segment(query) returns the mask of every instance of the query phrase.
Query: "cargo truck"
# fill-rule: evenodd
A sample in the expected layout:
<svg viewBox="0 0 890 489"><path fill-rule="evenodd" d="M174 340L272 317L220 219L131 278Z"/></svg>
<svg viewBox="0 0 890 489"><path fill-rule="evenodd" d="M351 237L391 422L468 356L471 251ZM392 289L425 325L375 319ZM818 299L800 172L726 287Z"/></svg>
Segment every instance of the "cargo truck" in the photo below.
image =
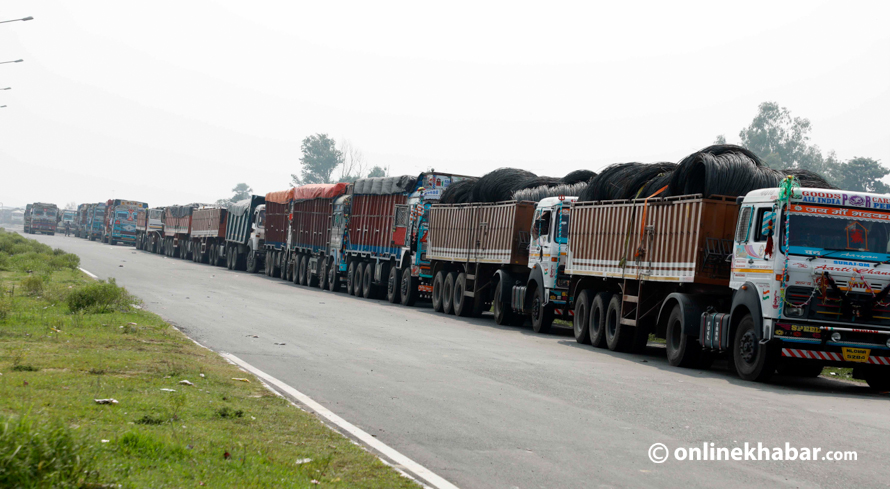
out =
<svg viewBox="0 0 890 489"><path fill-rule="evenodd" d="M328 270L332 263L332 257L329 255L333 206L335 200L345 194L349 185L343 182L334 184L312 184L294 188L291 197L287 237L287 250L283 262L287 270L286 275L296 284L327 288ZM274 263L270 263L266 266L267 274L274 275Z"/></svg>
<svg viewBox="0 0 890 489"><path fill-rule="evenodd" d="M105 228L104 224L106 211L106 203L96 203L91 206L89 213L89 217L87 237L90 241L101 240L103 236Z"/></svg>
<svg viewBox="0 0 890 489"><path fill-rule="evenodd" d="M164 207L141 209L137 210L136 239L136 248L154 253L161 253L164 241Z"/></svg>
<svg viewBox="0 0 890 489"><path fill-rule="evenodd" d="M265 235L266 200L264 196L253 195L248 198L232 204L227 211L225 231L225 241L219 247L215 247L210 254L210 264L217 265L223 263L229 269L245 270L250 265L258 269L260 264L267 258L264 252Z"/></svg>
<svg viewBox="0 0 890 489"><path fill-rule="evenodd" d="M219 261L219 251L226 241L227 209L218 207L203 207L193 211L192 218L192 227L190 235L191 241L190 245L192 261L199 263L208 263L216 266Z"/></svg>
<svg viewBox="0 0 890 489"><path fill-rule="evenodd" d="M136 215L139 209L147 209L147 204L142 202L124 200L120 199L110 199L106 202L104 222L103 242L107 243L113 246L119 243L135 245L136 239Z"/></svg>
<svg viewBox="0 0 890 489"><path fill-rule="evenodd" d="M86 222L88 215L88 211L90 204L80 204L77 208L75 217L73 225L73 232L75 237L83 237L83 233L86 226Z"/></svg>
<svg viewBox="0 0 890 489"><path fill-rule="evenodd" d="M288 267L288 234L290 215L290 206L293 201L294 187L286 190L267 193L265 196L263 261L269 261L272 276L278 277L289 281L293 281L293 267ZM246 269L246 260L240 262L235 260L236 269Z"/></svg>
<svg viewBox="0 0 890 489"><path fill-rule="evenodd" d="M193 211L203 206L203 204L191 203L193 204L169 206L165 208L163 221L164 225L163 252L166 256L173 258L190 259L191 257L190 237Z"/></svg>
<svg viewBox="0 0 890 489"><path fill-rule="evenodd" d="M435 267L457 253L439 251L451 242L438 236L467 236L459 255L468 257L462 270L450 259L445 272L468 275L452 288L452 308L464 296L478 301L479 281L492 283L484 297L492 300L496 322L504 324L529 316L536 331L548 331L555 317L571 321L577 341L617 351L633 351L645 345L650 333L665 340L669 364L684 367L707 367L717 355L727 356L730 367L744 380L765 381L777 370L796 375L818 375L825 366L853 367L855 375L879 390L890 387L890 272L881 269L890 260L890 198L886 196L833 190L798 188L782 191L774 188L753 191L743 198L695 195L627 201L579 202L549 198L537 203L528 231L528 271L502 264L494 273L476 273L487 250L485 243L496 228L489 219L466 220L454 206L435 206L431 213L431 253ZM522 246L522 232L504 230L495 235L512 234L513 241ZM487 204L469 204L482 217Z"/></svg>
<svg viewBox="0 0 890 489"><path fill-rule="evenodd" d="M54 235L57 228L58 207L54 204L44 203L33 203L26 206L24 217L24 233L35 234L39 233L44 234Z"/></svg>
<svg viewBox="0 0 890 489"><path fill-rule="evenodd" d="M345 279L347 292L357 296L370 297L384 295L391 302L411 306L419 299L430 298L432 290L432 276L426 255L428 226L427 211L449 185L468 177L436 172L426 172L416 176L411 175L358 179L350 189L349 198L335 201L332 231L329 288L339 286L340 280Z"/></svg>

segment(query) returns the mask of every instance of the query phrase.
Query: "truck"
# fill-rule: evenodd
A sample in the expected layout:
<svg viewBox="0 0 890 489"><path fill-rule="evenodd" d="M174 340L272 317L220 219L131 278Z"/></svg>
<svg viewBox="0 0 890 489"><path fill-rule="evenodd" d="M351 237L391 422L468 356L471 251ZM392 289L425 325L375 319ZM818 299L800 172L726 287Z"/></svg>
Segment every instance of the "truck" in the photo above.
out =
<svg viewBox="0 0 890 489"><path fill-rule="evenodd" d="M113 246L119 243L135 245L136 239L136 215L138 210L148 208L147 203L118 199L110 199L106 202L104 222L103 242L107 243Z"/></svg>
<svg viewBox="0 0 890 489"><path fill-rule="evenodd" d="M164 225L163 220L165 211L163 207L146 209L137 209L136 238L136 248L154 253L161 253L163 248L164 236Z"/></svg>
<svg viewBox="0 0 890 489"><path fill-rule="evenodd" d="M264 237L262 250L265 269L267 263L271 270L271 276L279 277L289 281L293 281L293 267L288 267L288 248L290 209L294 196L294 187L285 190L266 193L264 201ZM234 269L246 269L246 257L239 261L239 257L234 258Z"/></svg>
<svg viewBox="0 0 890 489"><path fill-rule="evenodd" d="M853 367L853 375L876 389L890 389L890 319L890 272L880 269L890 261L890 196L855 192L797 187L790 190L774 188L755 190L740 198L696 195L604 202L578 202L571 198L548 198L536 203L528 234L528 271L505 265L481 274L473 273L483 263L478 258L494 228L489 220L464 220L455 206L434 206L430 216L436 230L431 238L435 266L446 254L438 249L448 243L442 234L466 235L460 256L467 256L463 291L453 285L452 305L463 296L478 300L479 280L493 284L483 296L491 299L495 320L500 324L515 324L528 316L535 331L547 332L556 318L572 322L576 341L615 351L635 351L645 346L650 333L665 340L668 361L673 366L706 368L721 355L743 380L766 381L777 371L798 376L817 376L825 366ZM494 235L511 234L521 247L523 234L504 230ZM470 204L480 216L485 204Z"/></svg>
<svg viewBox="0 0 890 489"><path fill-rule="evenodd" d="M85 203L78 205L73 225L73 232L76 237L83 237L86 227L86 223L88 219L89 214L88 213L90 204Z"/></svg>
<svg viewBox="0 0 890 489"><path fill-rule="evenodd" d="M57 226L63 229L67 226L69 231L70 232L74 231L76 226L76 219L77 211L73 209L66 209L61 211L59 220Z"/></svg>
<svg viewBox="0 0 890 489"><path fill-rule="evenodd" d="M327 288L328 270L332 263L329 255L333 206L334 201L345 194L348 187L348 183L312 184L296 187L291 194L290 209L288 223L286 254L278 264L284 263L287 276L296 284L323 288ZM271 263L266 266L268 274L273 275L275 263Z"/></svg>
<svg viewBox="0 0 890 489"><path fill-rule="evenodd" d="M331 259L328 269L334 271L329 279L329 287L338 287L341 280L345 280L347 293L368 298L384 295L391 302L411 306L419 299L430 299L432 291L432 276L427 255L428 210L449 185L468 177L438 172L424 172L418 176L410 175L358 179L349 190L349 198L335 201L332 220Z"/></svg>
<svg viewBox="0 0 890 489"><path fill-rule="evenodd" d="M191 244L190 237L192 222L192 215L194 210L204 206L203 204L193 203L191 204L169 206L165 208L163 221L164 225L163 252L167 257L176 258L187 259L191 258Z"/></svg>
<svg viewBox="0 0 890 489"><path fill-rule="evenodd" d="M58 209L55 204L43 203L37 203L27 204L24 215L24 233L35 234L39 233L44 234L54 235L57 228L57 221Z"/></svg>
<svg viewBox="0 0 890 489"><path fill-rule="evenodd" d="M245 270L253 259L252 265L259 269L259 264L265 262L264 246L265 242L265 232L266 200L264 196L258 195L253 195L229 206L226 213L225 238L215 249L210 251L210 265L224 265L231 270Z"/></svg>
<svg viewBox="0 0 890 489"><path fill-rule="evenodd" d="M100 240L104 237L105 227L106 203L97 203L90 206L89 212L86 236L85 237L91 241Z"/></svg>
<svg viewBox="0 0 890 489"><path fill-rule="evenodd" d="M219 251L226 241L227 209L219 207L203 207L192 211L192 227L190 236L191 240L190 247L192 251L191 256L192 261L199 263L208 263L216 266L219 261Z"/></svg>

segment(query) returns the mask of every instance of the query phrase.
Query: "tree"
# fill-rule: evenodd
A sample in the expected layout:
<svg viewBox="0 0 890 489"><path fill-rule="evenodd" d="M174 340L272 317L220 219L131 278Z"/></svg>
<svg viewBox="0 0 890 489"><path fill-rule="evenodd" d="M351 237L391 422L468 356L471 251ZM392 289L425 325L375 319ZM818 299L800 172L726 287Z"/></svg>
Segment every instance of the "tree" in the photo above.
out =
<svg viewBox="0 0 890 489"><path fill-rule="evenodd" d="M855 157L845 163L838 165L835 175L834 182L841 189L867 192L888 193L890 186L883 183L880 179L890 174L890 170L882 166L879 161L871 158L863 157Z"/></svg>
<svg viewBox="0 0 890 489"><path fill-rule="evenodd" d="M66 210L75 210L77 207L76 203L74 202L69 202L65 207Z"/></svg>
<svg viewBox="0 0 890 489"><path fill-rule="evenodd" d="M388 175L388 169L385 169L379 166L374 166L370 171L367 176L370 178L371 177L383 177Z"/></svg>
<svg viewBox="0 0 890 489"><path fill-rule="evenodd" d="M340 167L340 173L339 182L353 182L365 174L366 164L363 152L350 141L346 139L340 140L340 146L343 156L342 163Z"/></svg>
<svg viewBox="0 0 890 489"><path fill-rule="evenodd" d="M719 145L723 145L727 144L725 136L721 134L717 136L714 142L714 144Z"/></svg>
<svg viewBox="0 0 890 489"><path fill-rule="evenodd" d="M758 108L758 113L748 127L740 131L741 144L760 156L768 166L779 169L796 168L809 170L818 172L822 170L817 157L818 147L815 152L809 144L811 124L808 119L797 117L792 117L788 109L780 106L775 102L763 102Z"/></svg>
<svg viewBox="0 0 890 489"><path fill-rule="evenodd" d="M337 149L334 140L327 135L321 133L304 138L301 145L302 156L300 160L302 166L300 178L293 174L292 178L295 185L317 183L331 183L331 175L336 167L343 162L343 153Z"/></svg>
<svg viewBox="0 0 890 489"><path fill-rule="evenodd" d="M238 183L232 190L234 195L230 198L220 199L216 201L216 205L224 207L228 207L232 204L248 198L250 197L253 190L247 183Z"/></svg>

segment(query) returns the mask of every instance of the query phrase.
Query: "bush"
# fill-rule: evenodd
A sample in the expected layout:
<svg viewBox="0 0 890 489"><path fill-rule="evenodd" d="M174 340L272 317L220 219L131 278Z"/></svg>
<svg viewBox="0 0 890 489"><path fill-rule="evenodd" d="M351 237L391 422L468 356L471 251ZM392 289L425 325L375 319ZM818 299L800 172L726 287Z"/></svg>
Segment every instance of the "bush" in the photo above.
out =
<svg viewBox="0 0 890 489"><path fill-rule="evenodd" d="M69 268L77 268L80 261L78 257L61 249L55 249L31 239L24 238L16 233L12 233L0 230L0 269L5 270L24 272L28 271L45 272Z"/></svg>
<svg viewBox="0 0 890 489"><path fill-rule="evenodd" d="M0 455L0 487L82 487L91 479L95 479L95 474L91 469L93 462L93 453L83 441L74 435L70 429L61 425L39 425L28 415L18 417L0 416Z"/></svg>
<svg viewBox="0 0 890 489"><path fill-rule="evenodd" d="M29 275L29 276L23 279L20 284L23 289L27 294L32 295L36 295L42 292L44 287L44 281L42 277L37 276L33 275Z"/></svg>
<svg viewBox="0 0 890 489"><path fill-rule="evenodd" d="M132 300L125 289L116 285L115 279L110 279L109 282L99 282L90 284L73 290L67 297L67 304L70 311L75 312L90 312L103 313L117 310L124 311L128 308Z"/></svg>

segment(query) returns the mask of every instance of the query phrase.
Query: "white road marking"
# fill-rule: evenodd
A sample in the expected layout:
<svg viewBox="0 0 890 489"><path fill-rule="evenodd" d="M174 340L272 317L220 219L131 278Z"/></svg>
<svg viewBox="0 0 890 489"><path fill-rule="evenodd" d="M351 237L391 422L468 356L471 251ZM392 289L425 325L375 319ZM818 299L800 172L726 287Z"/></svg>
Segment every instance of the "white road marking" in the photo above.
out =
<svg viewBox="0 0 890 489"><path fill-rule="evenodd" d="M276 387L340 428L400 466L422 479L431 486L438 489L458 489L456 486L404 455L352 424L335 414L311 398L283 382L258 369L234 355L227 353L221 353L222 356L268 383Z"/></svg>
<svg viewBox="0 0 890 489"><path fill-rule="evenodd" d="M98 276L82 268L77 268L81 271L87 275L91 278L95 280L99 280Z"/></svg>

